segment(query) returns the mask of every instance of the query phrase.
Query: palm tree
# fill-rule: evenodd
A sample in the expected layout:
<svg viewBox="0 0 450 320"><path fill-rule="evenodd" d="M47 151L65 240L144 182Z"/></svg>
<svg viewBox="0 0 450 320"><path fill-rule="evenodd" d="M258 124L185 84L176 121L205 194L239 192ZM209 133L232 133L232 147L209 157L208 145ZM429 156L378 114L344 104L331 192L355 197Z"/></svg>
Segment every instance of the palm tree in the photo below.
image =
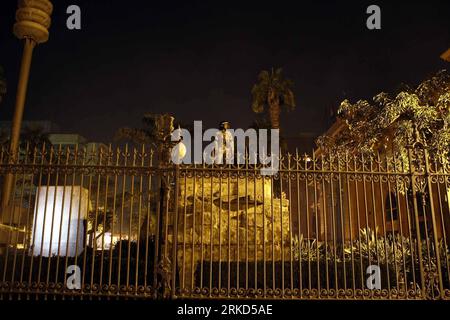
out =
<svg viewBox="0 0 450 320"><path fill-rule="evenodd" d="M295 99L293 91L292 92L293 83L290 79L284 78L281 67L274 71L273 67L270 73L265 70L261 71L258 77L258 82L252 87L252 110L256 113L261 113L266 110L268 113L271 126L274 129L280 129L280 118L281 108L284 106L289 112L295 108Z"/></svg>
<svg viewBox="0 0 450 320"><path fill-rule="evenodd" d="M6 80L4 76L4 71L2 67L0 65L0 103L2 102L3 98L6 93L7 89L6 82Z"/></svg>
<svg viewBox="0 0 450 320"><path fill-rule="evenodd" d="M21 130L20 137L20 148L24 150L26 149L28 144L28 149L31 153L35 148L39 150L42 148L45 143L46 147L51 145L51 141L49 139L48 133L44 132L44 128L38 127L33 128L26 126ZM0 130L0 146L9 146L10 142L10 137L9 132L4 130Z"/></svg>
<svg viewBox="0 0 450 320"><path fill-rule="evenodd" d="M115 141L128 141L139 145L143 144L147 144L155 146L157 141L157 129L156 120L157 114L145 113L142 120L143 127L140 128L124 127L118 129L115 134ZM174 121L174 128L180 127L188 130L193 133L193 126L179 121Z"/></svg>
<svg viewBox="0 0 450 320"><path fill-rule="evenodd" d="M122 140L126 140L138 144L153 144L156 140L156 131L155 114L144 114L142 121L143 125L143 128L139 128L123 127L118 129L115 135L115 141Z"/></svg>
<svg viewBox="0 0 450 320"><path fill-rule="evenodd" d="M20 140L21 142L20 147L24 149L28 146L29 150L40 149L44 146L42 145L50 146L51 144L48 133L45 132L43 128L39 127L32 128L27 126L23 128L23 129L20 135Z"/></svg>

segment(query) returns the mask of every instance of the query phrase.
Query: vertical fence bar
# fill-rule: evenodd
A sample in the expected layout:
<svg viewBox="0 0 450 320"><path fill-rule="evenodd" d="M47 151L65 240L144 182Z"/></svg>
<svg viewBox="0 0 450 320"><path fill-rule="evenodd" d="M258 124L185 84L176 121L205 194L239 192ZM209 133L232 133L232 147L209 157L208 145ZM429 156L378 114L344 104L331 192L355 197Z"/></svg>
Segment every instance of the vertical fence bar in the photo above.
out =
<svg viewBox="0 0 450 320"><path fill-rule="evenodd" d="M335 295L337 298L339 289L338 274L338 259L337 228L338 228L336 220L337 216L336 212L338 208L335 205L335 188L334 181L336 176L339 177L335 173L333 169L333 160L335 160L330 153L328 156L331 174L330 179L331 208L332 227L333 247L333 253L334 271Z"/></svg>
<svg viewBox="0 0 450 320"><path fill-rule="evenodd" d="M193 178L193 192L192 197L193 201L192 212L192 237L190 265L190 270L191 296L194 292L195 284L195 279L194 275L195 269L195 247L196 213L196 200L197 194L196 190L197 186L196 182L197 178L197 173L195 169L197 168L197 164L194 163ZM229 227L229 220L228 222L228 229Z"/></svg>
<svg viewBox="0 0 450 320"><path fill-rule="evenodd" d="M395 223L393 217L393 203L392 199L393 193L391 189L391 184L389 180L387 182L388 188L387 193L388 191L389 205L389 211L391 227L391 233L392 239L395 239L395 232L394 234L395 227ZM397 250L396 246L393 246L393 260L395 276L395 287L398 288L398 277L399 273L397 263ZM386 261L387 263L387 267L389 267L388 261ZM393 164L395 160L393 159Z"/></svg>
<svg viewBox="0 0 450 320"><path fill-rule="evenodd" d="M239 187L240 183L240 177L239 172L237 172L236 177L237 181L236 185L237 203L236 227L236 282L236 296L239 297L240 293L240 238L239 233L241 218L240 201L240 191ZM241 170L241 167L239 167L240 163L238 160L238 170ZM202 192L202 201L203 199L203 190ZM202 208L203 206L203 201L202 203ZM202 230L202 235L203 233L203 228ZM202 225L203 227L203 223L202 221ZM239 158L239 153L238 156ZM203 255L202 258L203 260Z"/></svg>
<svg viewBox="0 0 450 320"><path fill-rule="evenodd" d="M212 297L213 285L213 269L214 247L214 222L213 224L214 216L214 204L213 197L214 173L211 167L210 182L210 212L211 210L210 219L210 255L209 260L210 258L209 265L209 297Z"/></svg>
<svg viewBox="0 0 450 320"><path fill-rule="evenodd" d="M64 287L68 286L67 285L67 275L66 271L68 270L69 256L69 252L70 234L72 222L73 208L73 201L75 185L76 174L76 170L72 170L71 175L72 173L72 181L70 190L69 213L67 229L66 246L65 251L66 249L66 253L64 267ZM78 156L75 152L72 165L77 163L77 156ZM80 191L80 198L81 196L81 189ZM55 191L56 193L56 188Z"/></svg>
<svg viewBox="0 0 450 320"><path fill-rule="evenodd" d="M384 242L384 247L386 259L386 262L388 262L387 254L388 250L387 235L386 218L384 198L384 195L382 183L382 176L380 176L379 185L380 199L382 211L382 226ZM386 271L386 275L388 291L388 295L390 298L391 294L390 273L390 269L388 263L387 264ZM387 155L385 156L386 174L386 181L389 186L390 169L389 162ZM382 172L381 171L381 164L379 160L378 165L378 171ZM377 159L380 160L380 155L381 154L377 153Z"/></svg>
<svg viewBox="0 0 450 320"><path fill-rule="evenodd" d="M314 203L313 210L315 225L315 231L314 229L316 248L316 268L317 274L316 273L317 288L316 286L317 293L317 297L321 298L320 297L321 289L321 284L320 275L321 277L320 268L320 254L319 250L320 244L319 245L320 240L319 235L319 205L317 194L317 181L320 174L316 172L313 175L313 199ZM312 162L313 170L316 171L317 168L317 163L316 154L313 149L313 157Z"/></svg>
<svg viewBox="0 0 450 320"><path fill-rule="evenodd" d="M32 287L33 275L34 253L34 248L36 241L37 216L35 213L34 218L32 236L32 240L30 256L30 265L28 275L28 287L30 288ZM36 197L36 208L40 207L39 206L40 195L40 189L42 180L44 159L45 144L43 144L40 154L39 154L41 158L39 172L38 184L37 188ZM27 296L28 300L29 296ZM37 153L36 151L35 154Z"/></svg>
<svg viewBox="0 0 450 320"><path fill-rule="evenodd" d="M149 151L149 159L148 166L147 170L149 170L147 180L148 178L147 191L148 195L147 202L146 218L145 241L145 249L144 272L144 292L147 293L148 289L148 279L147 281L148 273L149 247L149 235L151 224L151 212L152 204L151 206L152 192L153 188L152 187L152 177L153 173L151 170L153 166L153 151L151 148ZM177 237L178 235L176 231L174 233L174 250L176 253L177 245ZM175 211L175 222L178 216L178 211ZM155 244L154 233L153 235L153 245ZM177 166L177 174L179 177L179 169ZM177 231L177 222L174 227ZM173 286L173 292L175 292L175 286ZM175 198L177 202L178 204L178 198ZM153 250L153 254L155 254L155 250ZM174 264L175 268L176 266L175 262ZM178 180L175 181L178 183Z"/></svg>
<svg viewBox="0 0 450 320"><path fill-rule="evenodd" d="M403 198L404 198L405 203L408 228L408 234L409 238L411 267L412 277L413 293L415 298L417 293L417 289L418 285L417 286L416 271L415 256L416 256L414 244L413 233L413 229L411 213L410 203L408 193L409 195L410 186L407 182L407 178L405 175L403 184L404 194ZM402 172L408 171L407 166L403 160L401 168Z"/></svg>
<svg viewBox="0 0 450 320"><path fill-rule="evenodd" d="M101 240L102 246L100 262L99 288L103 290L104 262L105 240L105 236L107 228L106 227L106 218L108 211L108 199L109 177L109 172L105 172L105 193L103 201L103 212L102 227L103 225ZM106 161L104 165L105 167L109 167L111 164L111 145L109 145L106 156ZM112 233L111 232L110 247L113 246ZM80 183L80 193L82 187L82 183ZM108 287L108 294L110 292ZM78 240L78 234L77 237ZM80 198L81 200L81 195Z"/></svg>
<svg viewBox="0 0 450 320"><path fill-rule="evenodd" d="M257 255L257 250L258 252L257 245L258 234L257 229L257 215L256 204L253 208L254 218L254 241L253 245L254 251L254 291L256 296L258 289L258 276ZM257 167L255 164L253 172L253 196L256 201L257 195Z"/></svg>
<svg viewBox="0 0 450 320"><path fill-rule="evenodd" d="M445 190L449 190L449 189L445 175L445 166L444 162L439 163L438 159L435 158L434 164L435 170L435 179L438 193L438 197L440 216L440 220L442 232L442 240L444 244L443 252L445 257L444 256L445 265L447 273L447 279L442 278L442 282L444 286L444 281L446 281L449 286L447 289L450 289L450 273L448 252L447 233L445 221L444 216L445 209L442 202L445 202L445 194L444 196L444 200L441 194L441 187L444 186ZM447 198L448 210L450 214L450 199ZM445 295L445 291L443 294Z"/></svg>
<svg viewBox="0 0 450 320"><path fill-rule="evenodd" d="M22 224L22 214L25 186L26 174L23 170L21 177L22 177L22 182L20 190L19 203L19 217L18 215L16 226L18 229L15 230L15 239L13 240L14 246L14 250L13 265L11 275L11 283L14 284L16 277L16 267L18 251L19 241L19 236L21 232L20 227ZM26 165L28 156L29 148L29 143L26 143L24 165ZM17 158L19 159L20 155L20 149L19 147ZM25 245L23 243L23 250L25 249ZM25 231L28 227L26 224Z"/></svg>
<svg viewBox="0 0 450 320"><path fill-rule="evenodd" d="M80 176L79 189L80 187L80 193L78 205L77 223L76 240L75 254L74 265L78 267L78 245L79 241L78 240L82 235L83 245L82 251L86 252L87 248L86 243L87 225L85 222L85 228L83 228L83 233L84 234L80 235L80 230L81 212L83 203L83 193L84 173L85 172L81 171ZM76 167L78 163L79 159L79 147L78 143L75 147L74 156L75 154L74 161L74 166ZM85 203L87 207L86 217L84 217L85 221L88 219L89 203ZM82 155L82 164L85 161ZM83 268L82 272L84 273L85 271Z"/></svg>
<svg viewBox="0 0 450 320"><path fill-rule="evenodd" d="M358 243L358 247L360 266L361 293L365 292L363 290L365 286L364 278L363 259L362 253L361 230L361 224L360 205L358 187L359 177L363 178L360 180L364 180L364 178L360 173L358 169L358 157L355 155L353 155L353 162L355 177L355 183L354 181L355 189L356 206L357 214L356 212L357 220L357 229L358 237L357 241Z"/></svg>
<svg viewBox="0 0 450 320"><path fill-rule="evenodd" d="M372 208L372 216L373 228L375 243L376 244L375 249L375 254L374 261L376 261L380 266L380 257L378 245L378 232L377 213L376 202L374 181L377 177L376 169L374 167L374 155L372 154L369 159L370 163L370 184ZM387 262L387 267L389 267L388 264Z"/></svg>
<svg viewBox="0 0 450 320"><path fill-rule="evenodd" d="M26 216L25 234L23 238L23 252L21 262L20 278L19 282L24 285L24 277L26 258L26 253L32 249L30 245L31 241L31 234L30 229L34 228L30 223L30 213L35 211L31 211L32 205L32 186L30 186L28 201L27 218ZM37 149L33 147L32 153L32 157L31 166L34 167L36 163L36 155ZM25 165L29 164L30 162L28 158L29 152L28 150L25 159ZM34 179L34 173L30 175L32 177L31 181L35 180ZM31 149L30 148L28 143L27 150Z"/></svg>
<svg viewBox="0 0 450 320"><path fill-rule="evenodd" d="M307 237L306 241L307 247L308 253L307 251L308 259L308 283L309 295L311 295L312 284L311 261L311 248L310 225L311 221L310 220L309 209L310 205L309 200L309 186L308 182L310 173L306 172L305 179L305 193L306 201L305 199L306 209L306 227ZM309 157L308 158L306 154L304 158L304 163L305 169L307 172L308 167L308 163ZM311 178L314 179L314 176ZM314 173L311 174L314 175Z"/></svg>
<svg viewBox="0 0 450 320"><path fill-rule="evenodd" d="M345 152L345 168L348 173L345 175L346 179L346 190L347 196L348 218L349 228L350 254L351 262L352 284L352 294L355 298L356 291L356 287L355 266L354 258L353 237L353 225L352 206L351 191L349 180L349 176L351 171L349 165L350 162L348 152ZM376 212L374 212L375 217Z"/></svg>
<svg viewBox="0 0 450 320"><path fill-rule="evenodd" d="M91 232L92 249L90 271L90 287L91 293L94 288L95 282L95 267L94 269L95 264L97 248L97 241L98 219L100 203L100 194L102 177L98 171L97 173L97 178L95 184L96 188L95 189L95 205L93 221L93 226ZM101 166L102 164L102 158L103 154L100 152L99 154L93 145L91 159L93 156L96 165Z"/></svg>
<svg viewBox="0 0 450 320"><path fill-rule="evenodd" d="M11 207L8 209L10 216L7 222L9 226L12 226L15 213L15 206L16 190L17 176L17 172L10 176L12 180L11 187L11 194L9 195ZM9 260L10 247L14 245L12 242L12 235L15 229L8 229L7 233L8 233L6 244L6 249L4 266L3 275L3 282L6 282L7 278L7 272L8 268ZM16 155L14 161L18 161ZM12 281L10 285L11 287L14 285ZM11 301L11 295L10 298Z"/></svg>
<svg viewBox="0 0 450 320"><path fill-rule="evenodd" d="M173 241L172 248L173 252L172 253L172 274L171 295L172 299L176 297L176 283L177 267L178 261L177 257L178 249L178 210L179 194L180 190L179 185L179 176L180 174L179 169L179 165L175 165L175 172L174 183L175 187L174 194L175 204L173 222L173 232L172 243ZM204 214L202 211L202 215Z"/></svg>
<svg viewBox="0 0 450 320"><path fill-rule="evenodd" d="M248 211L249 213L248 206L249 208L248 193L249 168L249 155L250 154L246 153L245 162L245 212L246 223L245 244L245 293L247 297L249 294L249 216Z"/></svg>
<svg viewBox="0 0 450 320"><path fill-rule="evenodd" d="M57 190L59 174L59 170L57 168L55 175L55 180L54 187L55 189L53 198L52 213L50 232L49 249L49 258L47 262L46 283L46 287L48 290L49 286L50 274L50 270L52 259L52 252L53 236L55 213L57 194ZM60 162L59 155L59 151L56 155L55 160L56 165L59 166ZM54 147L52 146L50 150L51 154L53 155L54 151ZM47 296L45 296L46 300Z"/></svg>
<svg viewBox="0 0 450 320"><path fill-rule="evenodd" d="M42 229L41 244L40 243L41 249L40 247L39 261L37 279L37 284L41 286L41 274L42 268L43 254L44 244L46 224L47 218L47 214L48 196L51 177L51 172L49 166L48 168L47 177L47 181L45 195L45 204L43 218L43 222L44 224ZM49 164L50 166L52 165L53 155L52 149L50 146L50 155ZM51 253L52 252L48 252L48 255L50 259Z"/></svg>
<svg viewBox="0 0 450 320"><path fill-rule="evenodd" d="M63 221L62 217L63 213L62 214L63 210L61 210L58 234L58 246L56 258L55 284L56 283L58 283L59 279L59 269L60 263L61 247L62 227ZM60 144L58 148L59 148L61 160L63 160L65 167L67 168L69 164L69 152L67 147L65 151L66 152L64 157L62 156L63 152L61 144ZM62 190L62 199L61 201L63 206L65 202L65 194L67 179L67 171L64 171L63 185ZM61 163L61 161L58 162ZM56 196L56 191L55 194Z"/></svg>
<svg viewBox="0 0 450 320"><path fill-rule="evenodd" d="M290 269L290 295L293 299L294 291L294 284L293 277L294 279L293 258L293 252L292 243L293 239L292 234L293 234L292 207L292 202L293 198L292 198L291 175L292 168L291 167L291 155L289 152L288 157L287 179L288 189L288 194L287 198L289 201L288 214L289 224L288 222L289 228L289 251L290 255L289 259ZM265 236L263 241L265 244ZM265 260L264 265L265 267ZM264 196L264 190L263 193ZM264 214L264 209L263 212ZM264 227L264 222L263 225ZM265 251L265 246L264 249Z"/></svg>
<svg viewBox="0 0 450 320"><path fill-rule="evenodd" d="M134 295L138 295L139 289L139 273L140 255L141 233L140 235L141 221L142 204L143 186L143 170L145 162L146 153L145 152L145 145L142 145L141 148L140 153L138 153L138 159L140 156L140 162L138 165L139 170L138 173L138 181L139 187L138 196L139 194L138 201L138 209L136 243L137 241L136 248L136 263L134 273L135 271L135 281L134 285L135 289Z"/></svg>
<svg viewBox="0 0 450 320"><path fill-rule="evenodd" d="M182 249L183 247L182 256L181 279L181 289L183 293L186 289L185 283L186 279L186 236L187 214L187 180L188 182L187 177L188 174L187 169L184 173L184 184L185 188L184 193L184 203L183 226Z"/></svg>
<svg viewBox="0 0 450 320"><path fill-rule="evenodd" d="M403 227L403 222L402 218L403 212L399 197L400 193L399 184L400 175L397 173L401 173L401 167L397 168L398 159L396 154L393 153L394 166L394 170L396 174L395 178L395 190L398 222L400 235L400 243L402 266L403 266L402 275L400 279L397 276L398 282L398 292L400 296L403 294L407 294L407 276L406 261L404 244Z"/></svg>
<svg viewBox="0 0 450 320"><path fill-rule="evenodd" d="M123 292L121 283L122 259L122 254L123 234L124 214L125 194L127 177L125 169L123 170L122 179L122 189L120 205L121 206L120 210L119 229L119 247L118 262L117 283L118 291L119 293ZM124 152L121 154L123 158L123 166L126 167L128 158L128 146L126 143ZM155 276L156 278L156 271ZM155 282L156 284L156 279Z"/></svg>
<svg viewBox="0 0 450 320"><path fill-rule="evenodd" d="M444 291L443 286L441 264L441 260L439 250L439 246L437 230L436 215L434 205L434 199L433 194L432 181L430 175L432 173L430 169L429 159L429 155L428 150L424 147L425 167L426 179L429 193L430 205L433 233L434 248L436 261L436 265L438 277L439 295L440 298L444 298Z"/></svg>
<svg viewBox="0 0 450 320"><path fill-rule="evenodd" d="M339 173L338 177L339 177L338 181L339 195L339 221L341 233L341 244L340 242L341 248L340 250L342 253L343 279L344 293L344 297L347 290L347 272L346 268L345 249L345 217L343 200L342 175L344 173ZM339 170L342 170L341 165L341 155L338 155L338 166Z"/></svg>
<svg viewBox="0 0 450 320"><path fill-rule="evenodd" d="M82 276L81 287L84 293L87 291L86 281L87 281L86 275L87 271L86 266L88 262L87 260L88 256L88 252L87 248L89 247L90 243L90 238L89 243L85 242L88 240L88 225L90 214L91 195L92 183L92 175L89 171L88 175L87 198L88 207L86 221L86 227L84 231L84 240L86 248L83 253L83 259ZM84 165L89 163L88 155L88 151L87 147L83 147L82 152L82 164ZM80 298L83 299L83 294ZM65 277L64 282L65 284Z"/></svg>
<svg viewBox="0 0 450 320"><path fill-rule="evenodd" d="M281 151L280 154L280 169L278 173L279 178L279 182L280 190L279 188L280 195L279 193L280 200L279 198L280 213L279 211L280 217L280 236L281 270L281 297L284 298L285 296L285 261L284 252L285 247L283 227L283 164L284 160L281 156Z"/></svg>
<svg viewBox="0 0 450 320"><path fill-rule="evenodd" d="M113 162L114 174L114 185L112 205L111 231L111 244L109 252L109 266L108 283L108 287L111 293L113 292L113 285L112 281L113 271L113 245L112 247L113 241L114 229L116 212L116 208L118 181L118 175L117 168L119 164L120 157L120 153L118 147L115 152L115 162ZM111 157L114 157L113 153ZM119 238L119 243L121 240ZM114 158L111 159L114 160Z"/></svg>
<svg viewBox="0 0 450 320"><path fill-rule="evenodd" d="M370 247L370 232L369 221L368 210L367 195L366 180L367 174L365 168L365 164L366 164L364 155L362 153L361 156L361 168L363 180L363 185L364 205L365 218L366 236L366 244L369 249ZM371 260L371 250L368 250L368 266L372 265Z"/></svg>
<svg viewBox="0 0 450 320"><path fill-rule="evenodd" d="M275 267L275 262L276 258L275 251L275 227L274 206L273 196L274 192L274 178L272 174L270 178L271 185L270 206L271 210L272 232L271 231L272 237L271 241L272 245L272 293L275 297L276 289L276 279L275 272L276 274Z"/></svg>
<svg viewBox="0 0 450 320"><path fill-rule="evenodd" d="M324 230L323 231L324 237L323 241L325 250L324 256L325 272L325 282L326 292L327 297L330 293L329 277L328 254L328 246L329 248L328 240L328 236L327 234L328 230L327 225L328 221L327 216L326 201L327 195L325 185L326 179L327 181L328 174L325 169L324 156L322 153L320 156L320 169L322 173L321 194L322 200L321 204L323 212L322 216L324 220L323 223Z"/></svg>
<svg viewBox="0 0 450 320"><path fill-rule="evenodd" d="M298 233L297 231L298 240L295 244L298 246L299 276L299 290L300 300L303 296L303 287L302 274L303 276L302 269L302 243L303 237L301 227L302 226L301 221L301 203L300 198L301 200L300 191L300 163L301 159L300 159L298 150L296 147L295 160L295 169L297 196L297 223Z"/></svg>
<svg viewBox="0 0 450 320"><path fill-rule="evenodd" d="M422 249L422 244L420 230L420 224L419 220L417 198L416 181L416 173L415 166L413 160L412 147L408 147L408 157L409 169L411 184L412 193L415 225L417 241L418 250L419 266L421 285L421 292L422 298L426 299L426 290L424 270L423 262Z"/></svg>

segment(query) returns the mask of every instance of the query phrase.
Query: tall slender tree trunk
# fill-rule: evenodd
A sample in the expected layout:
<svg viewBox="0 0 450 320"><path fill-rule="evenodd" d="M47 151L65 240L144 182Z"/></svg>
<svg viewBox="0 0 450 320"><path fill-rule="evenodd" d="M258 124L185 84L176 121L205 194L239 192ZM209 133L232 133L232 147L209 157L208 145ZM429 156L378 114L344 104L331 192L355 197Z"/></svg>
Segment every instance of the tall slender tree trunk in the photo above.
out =
<svg viewBox="0 0 450 320"><path fill-rule="evenodd" d="M272 129L280 129L280 105L277 103L271 103L269 106L269 115Z"/></svg>
<svg viewBox="0 0 450 320"><path fill-rule="evenodd" d="M275 99L271 99L271 102L269 99L269 115L272 129L278 129L280 133L280 106L279 102ZM280 184L281 179L274 181L273 190L273 192L275 197L281 197L281 182ZM270 136L269 140L271 140L271 135L271 134L268 135ZM271 150L272 153L275 150ZM269 142L271 146L271 141Z"/></svg>
<svg viewBox="0 0 450 320"><path fill-rule="evenodd" d="M280 105L276 92L273 88L270 88L268 94L269 115L272 129L280 129Z"/></svg>

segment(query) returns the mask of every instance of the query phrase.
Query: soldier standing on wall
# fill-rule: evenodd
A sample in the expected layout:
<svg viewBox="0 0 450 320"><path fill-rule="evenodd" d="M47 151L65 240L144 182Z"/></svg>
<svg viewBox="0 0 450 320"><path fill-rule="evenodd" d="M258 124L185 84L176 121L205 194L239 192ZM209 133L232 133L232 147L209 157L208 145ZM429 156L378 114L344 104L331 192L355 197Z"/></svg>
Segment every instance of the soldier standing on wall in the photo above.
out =
<svg viewBox="0 0 450 320"><path fill-rule="evenodd" d="M222 156L215 159L215 162L219 164L231 164L233 159L234 153L234 141L233 134L229 130L231 126L228 121L221 121L219 125L220 130L217 134L215 138L216 147L215 150L218 150L218 154Z"/></svg>

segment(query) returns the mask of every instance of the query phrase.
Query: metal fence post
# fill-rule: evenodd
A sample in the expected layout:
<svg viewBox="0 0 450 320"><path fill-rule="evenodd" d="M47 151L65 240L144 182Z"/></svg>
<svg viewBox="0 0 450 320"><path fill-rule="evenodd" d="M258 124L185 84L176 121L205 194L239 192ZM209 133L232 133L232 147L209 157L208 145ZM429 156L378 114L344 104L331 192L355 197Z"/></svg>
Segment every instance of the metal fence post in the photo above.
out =
<svg viewBox="0 0 450 320"><path fill-rule="evenodd" d="M430 175L429 156L427 149L425 145L424 151L425 163L425 175L427 182L428 189L430 202L430 207L432 223L434 247L436 262L436 267L438 276L439 286L439 297L444 298L443 280L442 278L441 263L438 238L437 231L436 216L434 208L434 200L432 188L432 184Z"/></svg>
<svg viewBox="0 0 450 320"><path fill-rule="evenodd" d="M170 161L170 157L173 144L170 138L170 136L174 128L173 125L174 118L167 114L155 116L156 134L158 158L158 183L160 195L160 201L157 214L158 215L156 251L157 261L155 278L159 276L155 294L162 298L169 298L173 292L172 283L173 271L172 264L177 264L171 260L168 253L168 247L169 243L168 238L169 211L171 186L171 177L173 166Z"/></svg>

